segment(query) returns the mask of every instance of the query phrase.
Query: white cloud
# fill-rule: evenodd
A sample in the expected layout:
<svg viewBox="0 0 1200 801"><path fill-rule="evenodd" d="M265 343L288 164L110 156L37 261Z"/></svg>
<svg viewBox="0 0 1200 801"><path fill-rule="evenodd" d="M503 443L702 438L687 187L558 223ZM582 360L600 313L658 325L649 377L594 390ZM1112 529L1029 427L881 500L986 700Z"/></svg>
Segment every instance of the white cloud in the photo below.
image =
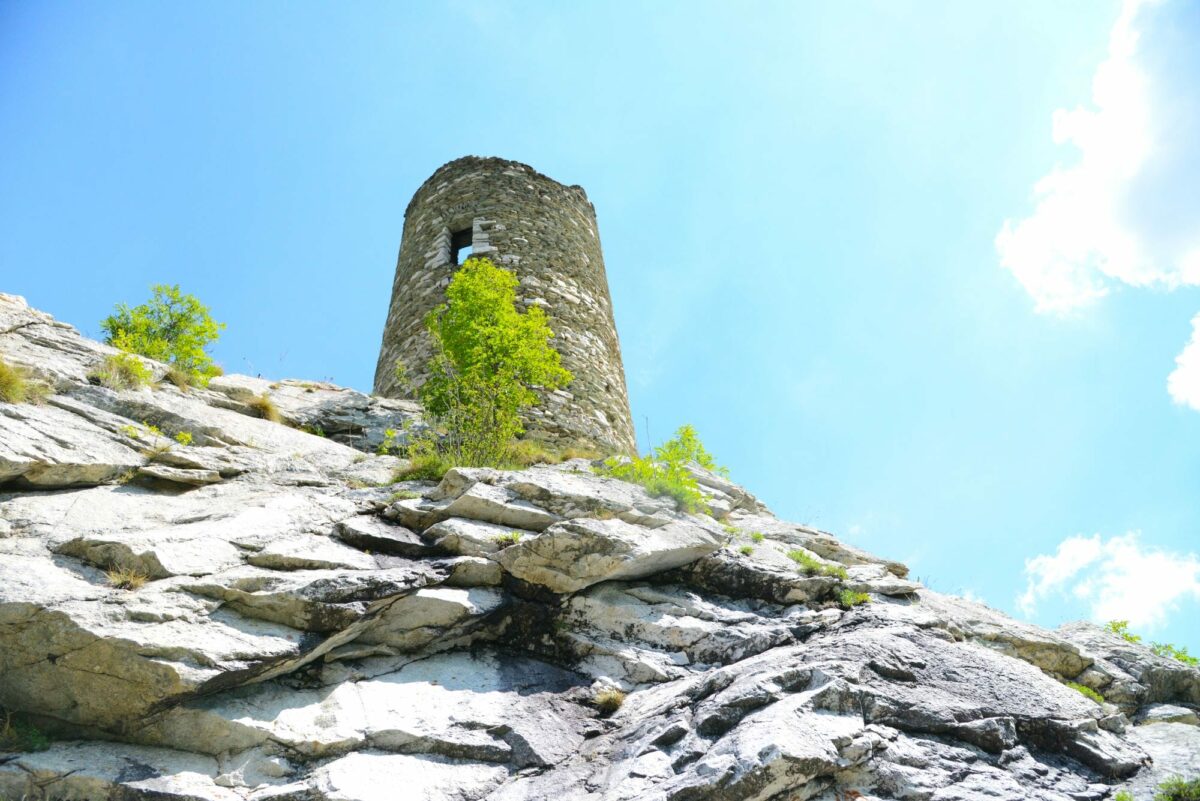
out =
<svg viewBox="0 0 1200 801"><path fill-rule="evenodd" d="M1184 284L1200 284L1200 232L1188 232L1183 249L1177 243L1167 247L1139 229L1126 212L1134 182L1171 133L1167 113L1157 113L1152 99L1155 82L1139 57L1139 14L1158 0L1125 0L1110 37L1108 54L1093 76L1092 108L1058 109L1052 117L1054 142L1075 147L1078 157L1072 166L1058 166L1034 185L1036 204L1033 214L1019 221L1006 220L995 241L1002 265L1011 271L1036 302L1037 311L1064 314L1083 308L1107 294L1114 284L1173 289Z"/></svg>
<svg viewBox="0 0 1200 801"><path fill-rule="evenodd" d="M1191 339L1175 360L1176 366L1168 377L1167 383L1168 391L1175 402L1200 411L1200 313L1191 319L1193 328Z"/></svg>
<svg viewBox="0 0 1200 801"><path fill-rule="evenodd" d="M1200 602L1200 556L1194 553L1176 553L1142 545L1138 531L1105 539L1098 534L1091 537L1073 536L1061 542L1054 554L1040 555L1025 561L1027 588L1017 601L1025 615L1032 615L1041 603L1053 598L1073 598L1086 604L1091 618L1098 622L1117 619L1128 620L1132 627L1148 630L1161 626L1183 601Z"/></svg>

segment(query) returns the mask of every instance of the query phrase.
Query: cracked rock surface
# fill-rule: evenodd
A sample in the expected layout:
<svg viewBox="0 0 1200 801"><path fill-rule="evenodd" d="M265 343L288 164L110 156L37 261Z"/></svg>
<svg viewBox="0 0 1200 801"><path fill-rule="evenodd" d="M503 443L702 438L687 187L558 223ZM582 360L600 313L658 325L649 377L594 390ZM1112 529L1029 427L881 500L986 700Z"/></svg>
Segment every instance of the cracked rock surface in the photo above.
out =
<svg viewBox="0 0 1200 801"><path fill-rule="evenodd" d="M374 454L387 431L420 424L420 408L321 383L228 376L186 393L169 383L119 392L88 383L88 372L112 351L10 295L0 295L0 358L28 369L56 390L43 406L0 404L0 708L51 735L44 751L0 753L0 799L235 801L635 801L977 801L1100 801L1126 786L1142 796L1166 775L1200 772L1200 672L1085 623L1047 631L911 581L903 564L861 551L821 531L778 519L747 490L696 468L714 516L688 514L633 485L596 475L584 459L518 471L452 469L439 484L391 481L401 459ZM252 401L265 394L281 409L284 425L256 418ZM786 554L798 550L827 570L806 576ZM1109 702L1099 705L1065 685L1072 680L1101 692ZM866 592L871 602L842 609L840 591ZM119 589L114 570L145 579L141 587Z"/></svg>

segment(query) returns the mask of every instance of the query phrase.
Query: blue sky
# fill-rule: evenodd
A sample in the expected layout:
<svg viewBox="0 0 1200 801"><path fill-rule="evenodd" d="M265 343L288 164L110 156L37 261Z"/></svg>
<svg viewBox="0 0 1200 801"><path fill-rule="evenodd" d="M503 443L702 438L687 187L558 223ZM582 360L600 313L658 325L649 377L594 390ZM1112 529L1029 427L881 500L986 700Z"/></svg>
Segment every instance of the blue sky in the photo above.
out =
<svg viewBox="0 0 1200 801"><path fill-rule="evenodd" d="M153 282L178 283L206 301L229 328L214 353L229 371L328 379L369 391L408 197L439 164L464 154L497 155L524 161L565 183L582 183L596 206L639 437L660 442L680 423L693 422L719 460L782 516L822 527L875 552L904 560L935 589L968 594L1048 626L1077 617L1129 616L1144 633L1200 647L1200 332L1200 157L1196 154L1199 8L1188 1L654 3L36 3L0 1L0 286L92 334L115 301L141 301Z"/></svg>

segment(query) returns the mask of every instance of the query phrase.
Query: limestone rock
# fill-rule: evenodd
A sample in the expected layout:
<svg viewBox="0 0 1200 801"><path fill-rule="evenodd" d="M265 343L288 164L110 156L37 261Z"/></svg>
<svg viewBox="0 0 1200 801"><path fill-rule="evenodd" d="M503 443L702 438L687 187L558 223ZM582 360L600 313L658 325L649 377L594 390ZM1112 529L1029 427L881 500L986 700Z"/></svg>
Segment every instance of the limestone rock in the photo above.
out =
<svg viewBox="0 0 1200 801"><path fill-rule="evenodd" d="M686 513L635 485L598 475L583 459L513 471L455 468L439 483L391 483L396 457L372 454L387 427L417 424L418 409L325 384L228 376L186 393L168 384L120 393L87 384L86 372L111 351L10 296L0 295L0 358L27 366L59 392L42 406L0 404L0 707L53 736L45 752L0 754L0 797L84 801L353 801L394 798L465 801L844 801L850 797L883 801L1102 801L1123 785L1142 797L1166 775L1200 773L1200 671L1085 623L1050 632L910 581L903 565L842 543L830 534L778 519L750 493L715 473L693 470L716 519ZM256 418L247 402L266 392L291 423L327 437ZM1115 705L1098 705L1064 684L1071 680L1098 689ZM869 593L870 603L843 610L837 596L845 589ZM787 554L797 549L825 571L806 576Z"/></svg>

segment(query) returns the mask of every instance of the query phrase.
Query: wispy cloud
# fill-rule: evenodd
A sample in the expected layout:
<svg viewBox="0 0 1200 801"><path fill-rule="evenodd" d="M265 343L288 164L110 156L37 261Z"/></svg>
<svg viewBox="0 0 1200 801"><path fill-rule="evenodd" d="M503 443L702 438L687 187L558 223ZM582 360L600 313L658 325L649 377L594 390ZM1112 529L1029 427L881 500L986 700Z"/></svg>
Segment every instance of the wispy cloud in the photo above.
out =
<svg viewBox="0 0 1200 801"><path fill-rule="evenodd" d="M1144 9L1157 4L1152 0L1126 0L1111 34L1107 58L1098 67L1093 80L1091 107L1056 110L1051 121L1055 143L1073 146L1077 160L1069 167L1058 166L1034 185L1036 205L1032 215L1020 220L1006 220L995 241L1002 265L1011 271L1034 299L1038 312L1068 313L1085 307L1107 294L1114 284L1172 289L1182 285L1200 283L1200 230L1181 246L1174 231L1168 249L1130 215L1129 202L1137 181L1169 135L1169 117L1151 99L1163 95L1155 77L1143 63L1139 25Z"/></svg>
<svg viewBox="0 0 1200 801"><path fill-rule="evenodd" d="M1053 554L1039 555L1025 562L1026 590L1018 599L1018 605L1026 615L1033 615L1045 601L1074 599L1087 605L1090 617L1096 621L1126 619L1136 628L1151 630L1162 625L1183 603L1200 603L1200 556L1194 553L1176 553L1143 545L1139 531L1105 539L1098 534L1088 537L1077 535L1062 541Z"/></svg>

